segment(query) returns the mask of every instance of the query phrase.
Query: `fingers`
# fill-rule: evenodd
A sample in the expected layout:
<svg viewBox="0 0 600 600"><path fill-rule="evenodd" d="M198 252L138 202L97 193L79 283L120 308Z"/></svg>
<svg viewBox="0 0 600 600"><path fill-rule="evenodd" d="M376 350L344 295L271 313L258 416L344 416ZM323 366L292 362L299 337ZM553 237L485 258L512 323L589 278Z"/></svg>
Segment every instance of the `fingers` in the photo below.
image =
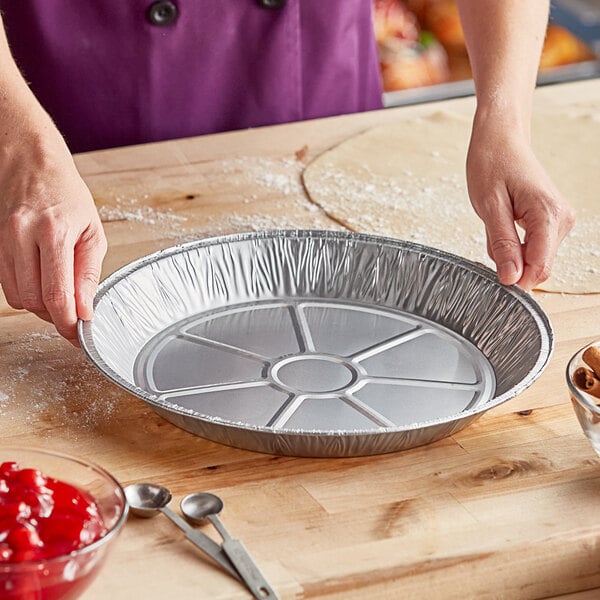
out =
<svg viewBox="0 0 600 600"><path fill-rule="evenodd" d="M467 164L467 178L470 199L476 212L484 222L486 229L488 253L496 265L499 282L506 285L517 284L528 290L532 290L550 276L556 254L561 243L574 224L574 211L564 199L537 159L526 141L516 142L502 138L491 145L487 137L476 136L476 141L472 143ZM523 244L517 230L517 225L525 231L525 240ZM496 160L496 151L499 147L503 148L502 160Z"/></svg>
<svg viewBox="0 0 600 600"><path fill-rule="evenodd" d="M77 318L88 320L92 318L92 305L101 270L101 266L107 247L103 229L92 202L86 204L75 204L80 214L72 211L21 212L16 211L0 224L0 281L7 301L14 309L24 309L55 325L58 332L75 346L79 346L77 331Z"/></svg>
<svg viewBox="0 0 600 600"><path fill-rule="evenodd" d="M521 279L523 271L523 255L521 242L515 226L511 201L500 194L494 201L488 203L482 217L486 226L487 245L488 253L496 265L499 281L505 285L511 285L516 283Z"/></svg>
<svg viewBox="0 0 600 600"><path fill-rule="evenodd" d="M523 256L521 243L516 230L512 222L492 222L486 229L488 241L488 246L490 255L496 265L498 278L503 285L512 285L516 283L521 279L523 271Z"/></svg>
<svg viewBox="0 0 600 600"><path fill-rule="evenodd" d="M574 213L569 207L559 207L559 209L548 213L539 209L531 223L525 223L527 233L524 246L524 260L525 264L523 274L518 284L525 289L531 290L550 277L555 257L559 246L574 224Z"/></svg>
<svg viewBox="0 0 600 600"><path fill-rule="evenodd" d="M79 173L63 138L56 129L45 125L43 136L29 136L29 126L25 136L21 136L19 127L15 129L17 135L4 141L8 144L5 158L0 165L0 280L8 302L13 308L26 309L55 324L57 331L77 346L77 317L91 318L92 298L100 271L100 266L106 247L101 224L91 193Z"/></svg>
<svg viewBox="0 0 600 600"><path fill-rule="evenodd" d="M100 276L102 260L106 251L106 241L101 226L91 234L85 233L75 245L66 237L46 235L40 248L29 240L24 242L17 236L13 237L13 246L10 254L14 259L7 260L8 253L4 253L4 260L0 267L0 279L8 303L15 309L26 309L46 321L54 323L58 332L75 346L79 346L77 331L77 318L88 320L93 316L92 302Z"/></svg>
<svg viewBox="0 0 600 600"><path fill-rule="evenodd" d="M101 228L90 234L84 236L75 249L74 265L75 297L77 316L83 320L90 320L93 315L93 299L100 278L102 261L106 252L107 246L103 232Z"/></svg>
<svg viewBox="0 0 600 600"><path fill-rule="evenodd" d="M3 261L0 267L0 278L6 299L10 306L16 309L26 309L44 320L51 322L51 318L43 302L40 283L39 254L36 244L22 234L22 229L15 226L9 243L2 248Z"/></svg>
<svg viewBox="0 0 600 600"><path fill-rule="evenodd" d="M78 345L76 328L77 318L74 284L73 249L73 244L66 240L59 240L55 238L44 243L40 250L40 258L39 262L41 275L39 279L40 283L42 301L59 334L75 345Z"/></svg>
<svg viewBox="0 0 600 600"><path fill-rule="evenodd" d="M12 257L8 252L2 250L2 260L0 262L0 281L6 300L10 306L16 309L21 309L23 308L18 291L18 289L14 273L15 273Z"/></svg>
<svg viewBox="0 0 600 600"><path fill-rule="evenodd" d="M79 346L77 331L77 319L90 320L93 315L93 298L100 278L102 261L107 250L107 243L101 226L99 222L89 226L74 244L68 241L64 244L54 242L41 255L41 269L42 295L45 305L58 332L75 346Z"/></svg>
<svg viewBox="0 0 600 600"><path fill-rule="evenodd" d="M484 219L486 226L488 252L495 263L499 281L504 285L518 284L525 289L531 291L550 276L555 256L559 246L570 226L565 227L562 220L548 217L545 205L541 202L532 202L533 207L528 214L528 218L522 218L518 220L526 232L525 243L521 243L515 224L514 217L509 211L498 211Z"/></svg>
<svg viewBox="0 0 600 600"><path fill-rule="evenodd" d="M532 290L550 277L558 247L574 224L574 212L562 200L539 193L536 198L533 194L527 194L526 207L522 216L518 218L512 214L513 207L520 199L508 199L483 215L486 226L488 252L496 264L498 276L501 283L507 285L517 284L527 290ZM526 230L525 243L521 243L515 225L515 220Z"/></svg>
<svg viewBox="0 0 600 600"><path fill-rule="evenodd" d="M531 233L528 233L526 242L524 245L524 255L525 265L522 277L518 282L520 286L527 290L533 290L535 286L547 280L551 273L555 255L558 245L558 241L549 227L530 228Z"/></svg>

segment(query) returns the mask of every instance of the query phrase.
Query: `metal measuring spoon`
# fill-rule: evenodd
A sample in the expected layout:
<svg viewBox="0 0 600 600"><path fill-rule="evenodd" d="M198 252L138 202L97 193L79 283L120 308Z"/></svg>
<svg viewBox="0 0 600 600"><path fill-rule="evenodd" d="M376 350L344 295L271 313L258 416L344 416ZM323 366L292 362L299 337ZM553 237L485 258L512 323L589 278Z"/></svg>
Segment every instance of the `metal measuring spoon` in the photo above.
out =
<svg viewBox="0 0 600 600"><path fill-rule="evenodd" d="M220 546L204 533L195 529L167 506L172 498L171 492L165 487L150 483L136 483L125 487L124 492L132 514L139 517L146 518L153 517L161 512L181 529L185 532L185 537L201 550L215 561L237 580L241 580L240 576Z"/></svg>
<svg viewBox="0 0 600 600"><path fill-rule="evenodd" d="M185 496L180 503L181 511L188 520L193 523L201 523L207 518L217 530L223 539L222 548L235 566L255 598L276 600L277 596L260 571L240 541L233 539L217 516L223 508L223 501L216 495L209 493L195 493Z"/></svg>

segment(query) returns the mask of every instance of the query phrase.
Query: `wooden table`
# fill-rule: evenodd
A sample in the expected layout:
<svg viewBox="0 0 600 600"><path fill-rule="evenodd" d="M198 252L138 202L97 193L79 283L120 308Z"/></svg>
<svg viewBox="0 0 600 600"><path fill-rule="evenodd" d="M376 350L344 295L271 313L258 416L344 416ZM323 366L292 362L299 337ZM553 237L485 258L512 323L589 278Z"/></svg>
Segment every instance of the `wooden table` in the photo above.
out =
<svg viewBox="0 0 600 600"><path fill-rule="evenodd" d="M145 480L169 485L174 494L174 509L183 494L201 489L218 493L225 499L224 523L245 544L281 598L391 598L544 598L580 592L568 598L600 598L600 462L580 429L569 402L563 375L568 358L581 346L600 336L600 295L536 294L555 327L556 346L552 362L541 378L522 395L493 410L452 438L402 453L351 459L312 459L273 456L222 446L182 431L156 415L142 401L122 391L99 374L86 358L56 335L50 326L0 300L0 413L3 443L42 446L92 459L107 468L124 484ZM135 258L186 239L263 228L340 228L309 201L299 181L303 165L321 152L367 127L429 113L441 107L472 114L473 98L452 101L86 154L75 157L79 168L94 194L111 244L104 268L105 275ZM202 557L164 517L150 521L130 518L102 573L84 596L87 600L144 598L249 599L247 590ZM539 88L535 108L593 106L600 112L600 80Z"/></svg>

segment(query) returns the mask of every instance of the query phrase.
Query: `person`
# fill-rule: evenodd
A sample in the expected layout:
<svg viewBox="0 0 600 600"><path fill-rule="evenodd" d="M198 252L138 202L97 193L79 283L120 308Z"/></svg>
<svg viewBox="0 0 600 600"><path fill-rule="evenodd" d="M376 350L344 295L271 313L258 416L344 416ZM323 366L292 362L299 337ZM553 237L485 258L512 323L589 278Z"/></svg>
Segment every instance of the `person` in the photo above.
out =
<svg viewBox="0 0 600 600"><path fill-rule="evenodd" d="M488 253L496 265L499 280L505 284L518 284L529 291L549 277L558 247L574 225L575 214L535 156L531 147L530 130L534 87L549 14L549 3L545 0L522 2L518 0L457 0L475 85L477 104L467 161L467 183L472 206L485 225ZM515 223L525 231L524 243L520 239Z"/></svg>
<svg viewBox="0 0 600 600"><path fill-rule="evenodd" d="M60 334L77 346L76 319L90 319L107 244L93 199L77 170L70 153L381 108L381 85L372 21L372 0L141 0L90 2L75 0L0 0L5 35L0 36L0 131L3 140L0 158L0 280L7 302L15 309L26 309L54 324ZM549 11L549 0L458 0L476 85L477 103L466 167L469 193L474 209L486 226L488 249L502 282L530 289L548 277L558 246L573 224L573 213L535 157L530 147L529 128L537 69ZM526 230L522 244L514 223Z"/></svg>

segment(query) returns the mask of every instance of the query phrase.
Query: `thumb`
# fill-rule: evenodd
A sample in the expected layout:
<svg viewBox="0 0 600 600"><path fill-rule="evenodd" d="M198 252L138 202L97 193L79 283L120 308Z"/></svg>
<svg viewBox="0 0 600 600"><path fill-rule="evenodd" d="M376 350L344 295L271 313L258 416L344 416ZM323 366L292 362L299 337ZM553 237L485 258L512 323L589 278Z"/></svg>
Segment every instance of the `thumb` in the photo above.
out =
<svg viewBox="0 0 600 600"><path fill-rule="evenodd" d="M514 223L511 219L510 222L492 222L486 227L487 241L491 256L495 263L499 281L504 285L511 285L517 283L521 278L523 271L523 254L522 245L515 227Z"/></svg>
<svg viewBox="0 0 600 600"><path fill-rule="evenodd" d="M103 246L97 243L93 240L81 241L75 249L74 271L75 287L75 294L77 317L83 320L90 320L93 316L93 300L100 278L102 261L104 256Z"/></svg>

